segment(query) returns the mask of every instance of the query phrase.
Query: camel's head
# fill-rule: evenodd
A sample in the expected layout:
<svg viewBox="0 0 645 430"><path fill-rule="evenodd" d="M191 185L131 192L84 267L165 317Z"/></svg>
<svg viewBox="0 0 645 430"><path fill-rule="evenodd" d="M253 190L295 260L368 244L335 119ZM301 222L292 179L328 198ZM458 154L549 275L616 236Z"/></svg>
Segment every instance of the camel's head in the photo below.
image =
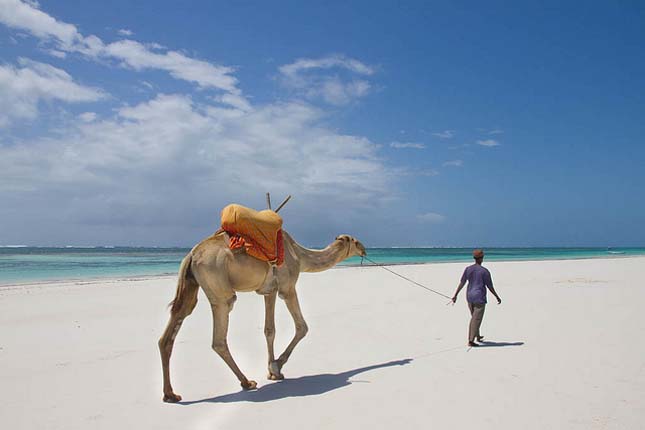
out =
<svg viewBox="0 0 645 430"><path fill-rule="evenodd" d="M343 234L336 237L336 241L341 243L344 246L349 246L348 256L359 256L363 257L367 254L365 248L361 242L349 235Z"/></svg>

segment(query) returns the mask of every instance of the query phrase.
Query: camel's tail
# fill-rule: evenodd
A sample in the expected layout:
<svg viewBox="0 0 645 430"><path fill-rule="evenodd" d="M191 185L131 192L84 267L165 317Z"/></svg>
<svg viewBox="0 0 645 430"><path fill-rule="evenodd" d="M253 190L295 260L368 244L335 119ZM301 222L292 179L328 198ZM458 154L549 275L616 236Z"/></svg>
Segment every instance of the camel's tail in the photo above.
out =
<svg viewBox="0 0 645 430"><path fill-rule="evenodd" d="M197 301L197 294L199 286L191 271L192 255L192 250L182 261L179 269L178 278L178 283L175 297L169 305L171 308L171 312L173 315L183 310L185 314L189 314L193 309Z"/></svg>

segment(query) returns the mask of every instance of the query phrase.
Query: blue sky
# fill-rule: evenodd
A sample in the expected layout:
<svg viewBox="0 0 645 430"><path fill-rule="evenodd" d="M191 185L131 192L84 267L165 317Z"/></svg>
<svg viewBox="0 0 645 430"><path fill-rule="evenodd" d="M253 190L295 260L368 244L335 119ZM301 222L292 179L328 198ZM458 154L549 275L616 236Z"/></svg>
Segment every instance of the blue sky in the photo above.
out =
<svg viewBox="0 0 645 430"><path fill-rule="evenodd" d="M0 0L0 223L0 245L191 245L217 228L220 208L233 201L262 210L266 190L278 201L288 194L295 196L284 210L285 228L305 245L323 245L340 233L351 233L370 246L645 246L644 150L645 114L645 7L639 2L563 4L556 2L512 4L505 2L326 2L315 5L304 2L68 2Z"/></svg>

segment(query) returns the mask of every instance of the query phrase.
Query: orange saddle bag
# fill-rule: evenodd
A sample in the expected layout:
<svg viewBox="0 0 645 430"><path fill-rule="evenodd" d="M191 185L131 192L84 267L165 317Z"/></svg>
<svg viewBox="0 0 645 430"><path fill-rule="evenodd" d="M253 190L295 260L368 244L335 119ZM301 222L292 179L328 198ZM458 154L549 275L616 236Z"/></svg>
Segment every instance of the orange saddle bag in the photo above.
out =
<svg viewBox="0 0 645 430"><path fill-rule="evenodd" d="M245 248L247 254L264 261L281 265L284 260L284 251L282 231L283 220L277 213L271 210L258 211L236 204L230 204L223 209L221 215L221 227L230 235L229 248L234 249Z"/></svg>

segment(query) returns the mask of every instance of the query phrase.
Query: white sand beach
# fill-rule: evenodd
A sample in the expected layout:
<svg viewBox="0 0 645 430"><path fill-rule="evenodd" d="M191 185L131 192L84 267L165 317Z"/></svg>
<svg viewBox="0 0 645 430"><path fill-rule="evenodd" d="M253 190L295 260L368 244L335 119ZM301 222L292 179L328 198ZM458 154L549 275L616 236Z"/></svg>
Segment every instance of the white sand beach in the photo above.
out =
<svg viewBox="0 0 645 430"><path fill-rule="evenodd" d="M181 404L162 403L161 368L157 342L168 319L167 303L174 297L175 277L133 280L62 283L0 288L0 422L3 429L230 429L425 428L448 429L642 429L645 416L645 348L640 337L643 327L641 306L645 301L645 289L639 282L645 257L629 258L528 262L486 262L504 303L496 306L490 296L482 331L490 345L471 349L466 346L468 315L464 291L455 306L376 267L340 268L317 274L302 274L298 289L302 308L310 330L283 369L287 380L276 382L266 380L266 349L263 331L264 300L254 293L240 294L231 316L229 347L242 370L258 383L258 391L242 392L236 377L211 349L211 309L202 292L195 312L187 318L178 336L170 366L174 388L184 398ZM449 295L453 293L465 263L394 266L394 270ZM276 350L280 353L294 333L293 323L282 302L278 301Z"/></svg>

